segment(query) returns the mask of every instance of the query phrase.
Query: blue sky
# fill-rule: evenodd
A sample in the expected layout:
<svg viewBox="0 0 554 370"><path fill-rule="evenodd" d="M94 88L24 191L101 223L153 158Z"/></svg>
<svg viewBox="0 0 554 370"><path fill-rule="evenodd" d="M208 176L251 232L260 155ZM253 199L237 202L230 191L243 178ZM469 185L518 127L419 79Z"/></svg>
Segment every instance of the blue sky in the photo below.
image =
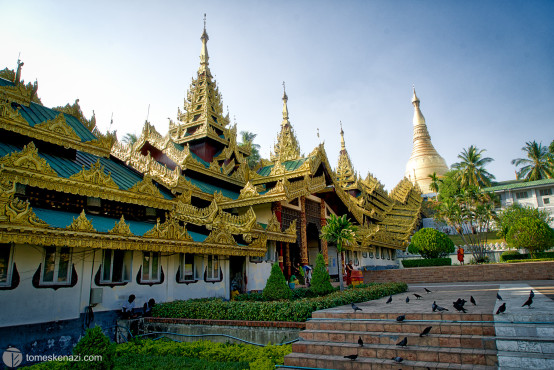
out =
<svg viewBox="0 0 554 370"><path fill-rule="evenodd" d="M412 149L412 87L414 83L435 148L451 166L462 149L474 144L495 160L487 169L500 180L514 179L515 168L509 161L522 156L525 141L537 140L547 145L554 139L554 1L158 1L0 1L3 17L0 27L3 36L0 68L15 68L19 51L25 64L22 77L27 81L39 80L39 95L46 106L66 105L78 98L86 116L95 111L99 128L108 129L112 112L119 138L130 131L140 134L150 104L149 120L163 135L168 131L168 117L174 119L198 66L204 13L207 13L210 64L231 117L235 117L239 129L256 133L263 157L268 157L280 127L282 103L282 81L286 81L290 118L303 152L307 154L322 140L332 166L336 165L340 146L339 121L343 123L347 148L356 170L364 177L369 170L390 190L401 180Z"/></svg>

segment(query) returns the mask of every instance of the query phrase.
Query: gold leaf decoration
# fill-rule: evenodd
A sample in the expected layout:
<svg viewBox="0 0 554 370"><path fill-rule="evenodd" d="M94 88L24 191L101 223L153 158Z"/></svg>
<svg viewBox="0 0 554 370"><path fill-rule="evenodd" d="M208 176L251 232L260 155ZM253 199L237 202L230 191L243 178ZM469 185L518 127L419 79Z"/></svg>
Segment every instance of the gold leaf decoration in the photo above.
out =
<svg viewBox="0 0 554 370"><path fill-rule="evenodd" d="M96 231L93 226L90 220L87 219L84 209L81 213L77 218L73 218L73 223L66 227L66 229L76 231L94 232Z"/></svg>
<svg viewBox="0 0 554 370"><path fill-rule="evenodd" d="M296 219L294 219L290 224L288 228L285 231L286 234L292 235L296 235L297 229L296 223Z"/></svg>
<svg viewBox="0 0 554 370"><path fill-rule="evenodd" d="M163 197L158 188L156 187L152 181L152 177L145 173L143 180L127 190L129 191L142 194L145 194L160 198L164 198Z"/></svg>
<svg viewBox="0 0 554 370"><path fill-rule="evenodd" d="M80 172L71 176L70 179L87 183L88 184L93 184L115 189L119 189L118 185L114 181L111 177L111 173L106 174L104 171L104 166L100 162L99 158L96 163L92 164L89 169L85 169L84 165Z"/></svg>
<svg viewBox="0 0 554 370"><path fill-rule="evenodd" d="M0 163L7 167L11 167L29 170L35 172L57 177L58 175L50 166L46 160L38 155L38 150L32 141L19 152L14 152L1 158L0 159Z"/></svg>
<svg viewBox="0 0 554 370"><path fill-rule="evenodd" d="M231 233L224 229L213 229L208 236L204 241L205 244L221 244L233 246L237 245L236 241L234 239L231 234Z"/></svg>
<svg viewBox="0 0 554 370"><path fill-rule="evenodd" d="M247 182L243 189L241 189L238 199L244 199L251 198L261 195L256 191L256 187L250 182Z"/></svg>
<svg viewBox="0 0 554 370"><path fill-rule="evenodd" d="M15 109L13 108L11 102L7 101L5 96L0 96L0 118L4 118L6 119L15 121L23 125L28 125L28 122L23 118L19 112L20 106Z"/></svg>
<svg viewBox="0 0 554 370"><path fill-rule="evenodd" d="M34 126L34 128L40 130L49 132L55 135L64 137L68 138L72 140L81 141L81 139L76 133L68 124L63 113L61 113L53 119L42 122Z"/></svg>
<svg viewBox="0 0 554 370"><path fill-rule="evenodd" d="M7 219L10 224L28 226L33 226L46 227L49 225L40 219L35 214L27 201L22 201L17 198L5 205L5 216L7 216Z"/></svg>
<svg viewBox="0 0 554 370"><path fill-rule="evenodd" d="M70 105L69 103L62 107L61 106L53 108L55 110L59 112L68 114L73 116L79 120L90 132L95 128L96 124L96 119L94 113L90 120L86 119L80 107L79 103L79 99L76 99L74 104Z"/></svg>
<svg viewBox="0 0 554 370"><path fill-rule="evenodd" d="M125 221L123 214L119 222L115 222L114 228L109 231L110 234L112 234L128 236L134 235L130 230L129 226Z"/></svg>
<svg viewBox="0 0 554 370"><path fill-rule="evenodd" d="M272 216L269 221L266 228L266 231L271 232L281 232L281 227L280 223L277 218L276 214L273 211Z"/></svg>
<svg viewBox="0 0 554 370"><path fill-rule="evenodd" d="M144 238L151 238L166 239L180 241L192 241L192 237L188 233L185 227L179 224L179 220L171 215L166 217L166 222L160 223L159 217L157 220L157 224L150 230L143 235Z"/></svg>

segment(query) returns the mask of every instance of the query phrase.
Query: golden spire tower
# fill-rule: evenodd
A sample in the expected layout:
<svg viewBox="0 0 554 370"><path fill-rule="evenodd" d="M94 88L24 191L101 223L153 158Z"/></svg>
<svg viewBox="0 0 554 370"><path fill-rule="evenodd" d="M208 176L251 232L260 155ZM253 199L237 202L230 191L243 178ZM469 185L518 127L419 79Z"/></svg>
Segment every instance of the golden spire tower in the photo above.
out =
<svg viewBox="0 0 554 370"><path fill-rule="evenodd" d="M277 139L277 142L274 147L274 153L269 154L272 161L278 161L283 162L291 160L295 160L300 158L300 148L289 119L287 103L288 98L285 87L285 83L283 82L284 93L282 98L283 102L283 109L282 113L283 117L281 125L281 129Z"/></svg>
<svg viewBox="0 0 554 370"><path fill-rule="evenodd" d="M413 93L412 103L414 107L413 126L413 148L411 156L406 166L405 176L414 184L418 184L424 194L433 192L429 188L431 181L429 175L435 173L439 176L443 175L449 170L445 161L438 153L433 146L431 140L427 127L425 119L420 109L420 101L417 97L414 86Z"/></svg>
<svg viewBox="0 0 554 370"><path fill-rule="evenodd" d="M340 133L341 137L341 150L340 150L338 162L336 170L337 179L343 188L353 184L356 180L357 177L355 172L350 158L346 149L344 137L344 132L342 128L342 122L340 123L341 129Z"/></svg>

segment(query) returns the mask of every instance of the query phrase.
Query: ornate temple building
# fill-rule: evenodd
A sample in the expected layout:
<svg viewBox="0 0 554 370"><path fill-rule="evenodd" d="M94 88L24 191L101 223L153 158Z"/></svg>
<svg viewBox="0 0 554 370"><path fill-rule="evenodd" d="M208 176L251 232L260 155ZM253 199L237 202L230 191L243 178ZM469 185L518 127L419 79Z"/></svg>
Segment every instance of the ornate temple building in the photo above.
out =
<svg viewBox="0 0 554 370"><path fill-rule="evenodd" d="M85 118L77 102L53 109L43 106L37 94L38 84L26 84L21 80L22 62L15 71L7 69L0 71L0 295L3 313L0 317L0 338L11 338L14 330L33 330L35 345L21 344L25 353L40 352L40 348L51 340L67 347L79 338L83 322L91 326L89 311L94 310L94 323L107 327L113 325L117 312L130 294L135 294L138 306L152 298L158 302L205 297L230 298L232 288L243 292L263 289L273 263L278 263L288 277L296 265L314 264L317 253L323 253L332 276L339 273L336 248L320 239L321 228L330 214L346 214L359 228L356 245L347 247L344 258L353 260L358 268L395 265L396 250L405 248L419 220L422 198L417 186L404 178L390 193L369 173L363 180L355 171L347 152L342 129L338 168L332 169L322 143L303 157L289 117L286 91L283 96L282 120L276 143L269 160L263 160L252 170L247 164L251 146L237 144L237 128L223 112L222 98L209 67L208 37L205 27L201 39L200 66L190 85L182 108L163 137L150 122L145 122L140 137L132 144L118 143L115 133L101 133L96 127L95 117ZM2 339L0 345L6 347L9 339ZM277 121L267 116L268 123Z"/></svg>
<svg viewBox="0 0 554 370"><path fill-rule="evenodd" d="M425 119L420 109L420 101L417 96L414 87L413 94L412 103L414 107L413 126L413 148L411 156L406 166L405 176L415 185L416 184L420 187L423 194L433 193L429 186L432 180L428 177L434 173L439 177L445 174L449 170L445 160L438 154L433 145L427 127Z"/></svg>

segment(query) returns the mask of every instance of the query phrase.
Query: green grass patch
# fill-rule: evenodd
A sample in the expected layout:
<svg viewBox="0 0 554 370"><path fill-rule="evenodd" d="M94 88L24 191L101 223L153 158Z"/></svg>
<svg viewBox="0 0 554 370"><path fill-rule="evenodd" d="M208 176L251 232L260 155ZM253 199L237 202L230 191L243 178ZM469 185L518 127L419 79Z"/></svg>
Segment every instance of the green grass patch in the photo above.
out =
<svg viewBox="0 0 554 370"><path fill-rule="evenodd" d="M487 244L493 243L496 244L496 243L500 244L505 241L500 236L499 238L496 231L491 231L486 233L485 233L487 237ZM457 235L448 235L448 236L453 242L456 246L464 245L466 244L460 236L456 234Z"/></svg>
<svg viewBox="0 0 554 370"><path fill-rule="evenodd" d="M530 262L549 261L554 261L554 258L538 258L534 259L516 259L504 261L507 263L513 263Z"/></svg>
<svg viewBox="0 0 554 370"><path fill-rule="evenodd" d="M155 306L152 313L154 317L225 320L272 321L282 321L303 322L311 317L312 312L319 310L348 304L368 301L378 299L382 297L407 291L407 284L392 282L390 283L373 283L364 288L350 289L343 291L337 291L321 297L273 301L269 302L263 301L224 301L220 299L198 299L183 301L176 301L160 304Z"/></svg>

